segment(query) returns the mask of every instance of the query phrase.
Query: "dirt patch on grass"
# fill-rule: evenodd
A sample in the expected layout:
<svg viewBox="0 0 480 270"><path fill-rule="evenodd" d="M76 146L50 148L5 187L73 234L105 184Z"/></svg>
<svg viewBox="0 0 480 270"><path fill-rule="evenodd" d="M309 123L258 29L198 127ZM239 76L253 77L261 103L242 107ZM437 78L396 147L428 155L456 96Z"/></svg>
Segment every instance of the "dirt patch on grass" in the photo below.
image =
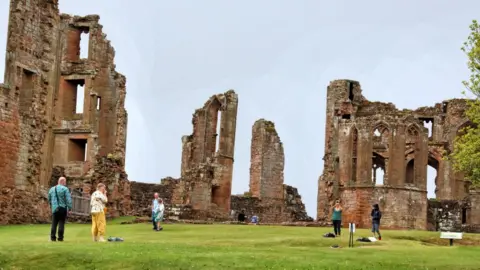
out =
<svg viewBox="0 0 480 270"><path fill-rule="evenodd" d="M426 245L445 246L449 246L449 240L447 239L440 239L440 237L439 236L435 237L423 237L403 236L393 236L390 238L400 240L416 241ZM480 246L480 238L478 237L471 237L467 236L460 240L454 240L454 245L459 246Z"/></svg>

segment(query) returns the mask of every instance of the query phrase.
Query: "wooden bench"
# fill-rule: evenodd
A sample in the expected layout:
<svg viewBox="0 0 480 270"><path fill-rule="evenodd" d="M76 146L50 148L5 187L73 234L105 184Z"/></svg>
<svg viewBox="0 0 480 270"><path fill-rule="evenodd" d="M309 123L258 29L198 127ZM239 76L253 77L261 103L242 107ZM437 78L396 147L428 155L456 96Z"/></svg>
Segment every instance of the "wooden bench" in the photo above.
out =
<svg viewBox="0 0 480 270"><path fill-rule="evenodd" d="M450 243L450 246L453 246L453 240L455 239L459 240L462 239L463 235L463 233L455 232L441 232L440 237L442 239L449 239Z"/></svg>

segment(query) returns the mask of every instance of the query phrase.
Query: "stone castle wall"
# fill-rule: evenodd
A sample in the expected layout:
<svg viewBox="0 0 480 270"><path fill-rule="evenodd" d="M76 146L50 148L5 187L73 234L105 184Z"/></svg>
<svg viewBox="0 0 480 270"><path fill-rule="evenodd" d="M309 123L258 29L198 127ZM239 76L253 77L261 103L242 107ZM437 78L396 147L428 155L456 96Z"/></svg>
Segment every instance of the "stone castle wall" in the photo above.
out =
<svg viewBox="0 0 480 270"><path fill-rule="evenodd" d="M57 0L11 0L10 5L4 84L0 86L0 204L9 205L0 209L0 224L30 222L46 222L50 220L46 195L52 184L53 168L59 169L68 178L72 188L92 190L91 186L101 180L107 184L111 193L114 216L129 208L122 195L128 192L127 176L124 172L127 114L124 107L125 91L125 77L115 71L114 50L103 33L97 14L83 17L60 14ZM112 171L106 172L105 166L96 166L109 154L114 156L115 166L106 166ZM86 33L89 40L88 48L80 48L81 35ZM36 210L23 215L19 209L31 204ZM77 107L77 93L81 93L82 86L84 102ZM81 50L88 50L88 56L81 59ZM86 188L81 182L89 184Z"/></svg>

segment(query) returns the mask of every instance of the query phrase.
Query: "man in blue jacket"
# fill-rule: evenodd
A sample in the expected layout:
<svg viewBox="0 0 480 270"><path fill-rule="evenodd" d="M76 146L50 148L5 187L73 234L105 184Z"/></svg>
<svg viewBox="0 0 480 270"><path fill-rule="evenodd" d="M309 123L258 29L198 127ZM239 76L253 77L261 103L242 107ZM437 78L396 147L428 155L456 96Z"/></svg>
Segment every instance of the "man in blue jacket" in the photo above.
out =
<svg viewBox="0 0 480 270"><path fill-rule="evenodd" d="M64 241L64 228L67 216L67 215L72 209L72 202L71 195L69 190L66 186L66 177L60 177L57 185L51 188L48 193L48 199L52 212L52 220L50 241ZM58 238L56 237L57 233L57 226L58 228Z"/></svg>

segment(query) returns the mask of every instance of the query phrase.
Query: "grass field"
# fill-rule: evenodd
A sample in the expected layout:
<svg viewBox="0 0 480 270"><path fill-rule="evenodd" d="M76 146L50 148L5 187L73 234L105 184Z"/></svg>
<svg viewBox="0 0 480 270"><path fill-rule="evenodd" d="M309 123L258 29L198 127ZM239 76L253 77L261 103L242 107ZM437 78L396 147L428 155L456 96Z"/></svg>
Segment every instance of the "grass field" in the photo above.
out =
<svg viewBox="0 0 480 270"><path fill-rule="evenodd" d="M448 247L448 240L439 240L439 233L412 231L383 231L382 241L374 243L365 243L355 242L355 248L348 248L348 234L339 239L322 238L322 234L332 231L328 228L280 227L229 225L164 225L165 231L154 232L149 224L120 225L120 219L108 223L107 236L122 236L126 242L115 242L97 243L91 242L89 225L67 224L65 242L49 242L49 225L0 226L0 269L190 269L384 269L480 269L478 258L480 251L480 235L466 235L452 247ZM367 230L356 231L356 237L371 235ZM339 244L342 248L335 249L329 248L334 244Z"/></svg>

